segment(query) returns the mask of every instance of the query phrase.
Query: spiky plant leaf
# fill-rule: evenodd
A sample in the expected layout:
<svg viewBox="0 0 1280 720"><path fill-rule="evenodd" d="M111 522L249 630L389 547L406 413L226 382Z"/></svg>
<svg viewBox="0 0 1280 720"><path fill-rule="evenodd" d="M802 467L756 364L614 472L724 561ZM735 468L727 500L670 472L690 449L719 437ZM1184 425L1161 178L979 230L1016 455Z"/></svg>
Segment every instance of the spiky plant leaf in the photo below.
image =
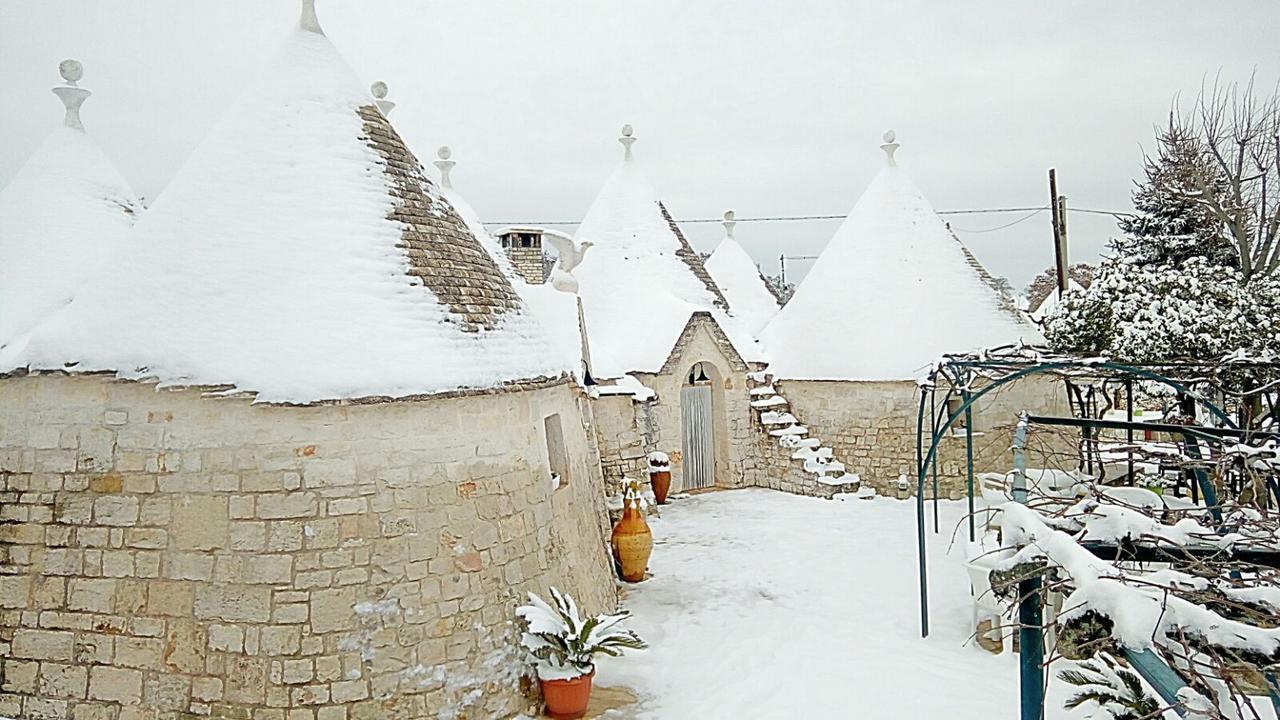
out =
<svg viewBox="0 0 1280 720"><path fill-rule="evenodd" d="M551 602L547 603L530 592L530 603L517 609L517 615L525 620L527 628L520 643L538 663L540 675L546 667L559 671L570 667L580 674L587 674L594 668L593 657L598 654L618 657L626 650L644 650L648 645L632 631L620 629L617 625L629 616L628 612L590 616L584 620L574 599L555 588L550 588Z"/></svg>
<svg viewBox="0 0 1280 720"><path fill-rule="evenodd" d="M1079 689L1065 701L1064 707L1070 710L1092 701L1113 720L1134 720L1150 716L1159 709L1160 704L1147 694L1138 675L1109 654L1104 652L1091 659L1080 663L1079 668L1066 670L1059 673L1059 679Z"/></svg>

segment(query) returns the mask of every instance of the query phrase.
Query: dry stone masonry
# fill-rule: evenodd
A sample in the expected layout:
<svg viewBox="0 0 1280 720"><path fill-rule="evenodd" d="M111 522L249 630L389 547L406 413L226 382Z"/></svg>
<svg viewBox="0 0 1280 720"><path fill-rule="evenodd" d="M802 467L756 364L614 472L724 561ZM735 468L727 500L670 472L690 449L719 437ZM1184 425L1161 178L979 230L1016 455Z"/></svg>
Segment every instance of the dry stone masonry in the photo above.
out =
<svg viewBox="0 0 1280 720"><path fill-rule="evenodd" d="M488 254L467 228L465 222L443 197L436 193L416 157L411 153L383 114L373 104L359 108L367 143L383 160L383 168L398 201L388 218L403 224L401 246L408 259L410 275L419 277L438 299L460 318L466 330L494 329L502 313L521 306L517 293Z"/></svg>
<svg viewBox="0 0 1280 720"><path fill-rule="evenodd" d="M796 494L831 498L836 494L856 492L860 487L860 476L846 472L845 464L835 458L833 450L816 437L789 412L789 403L778 391L769 372L761 370L749 374L751 405L760 429L760 453L765 471L758 476L758 484Z"/></svg>
<svg viewBox="0 0 1280 720"><path fill-rule="evenodd" d="M99 376L32 376L0 379L0 715L35 720L146 720L204 716L242 720L326 720L434 717L447 707L463 708L463 717L495 717L526 710L510 635L513 606L527 590L567 589L593 612L614 604L600 477L585 435L577 392L568 382L542 389L409 402L298 407L268 406ZM571 462L566 483L552 490L542 427L552 414L562 419Z"/></svg>
<svg viewBox="0 0 1280 720"><path fill-rule="evenodd" d="M680 243L676 253L715 298L714 302L715 306L723 310L729 310L728 302L707 271L701 258L688 242L679 226L674 220L665 206L662 202L658 202L658 206L670 229Z"/></svg>

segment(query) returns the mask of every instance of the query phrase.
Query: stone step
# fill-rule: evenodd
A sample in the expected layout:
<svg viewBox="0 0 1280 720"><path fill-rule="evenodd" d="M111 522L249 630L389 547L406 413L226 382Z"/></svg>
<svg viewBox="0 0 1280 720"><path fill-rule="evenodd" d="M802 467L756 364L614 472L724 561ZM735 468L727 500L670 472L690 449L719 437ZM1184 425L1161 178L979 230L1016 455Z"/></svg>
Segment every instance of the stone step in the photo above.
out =
<svg viewBox="0 0 1280 720"><path fill-rule="evenodd" d="M759 383L768 383L772 377L772 373L767 370L761 370L747 373L747 378L752 381Z"/></svg>
<svg viewBox="0 0 1280 720"><path fill-rule="evenodd" d="M755 400L750 403L753 408L760 409L788 405L787 400L781 396L774 396L759 400Z"/></svg>
<svg viewBox="0 0 1280 720"><path fill-rule="evenodd" d="M805 447L792 454L792 459L802 460L817 459L829 460L833 458L833 450L829 447L822 446L820 447Z"/></svg>
<svg viewBox="0 0 1280 720"><path fill-rule="evenodd" d="M845 465L838 461L823 462L822 460L811 459L804 461L804 471L821 475L836 474L843 474L845 470Z"/></svg>
<svg viewBox="0 0 1280 720"><path fill-rule="evenodd" d="M761 416L761 422L765 425L783 425L794 424L798 422L796 418L789 413L783 412L765 411Z"/></svg>
<svg viewBox="0 0 1280 720"><path fill-rule="evenodd" d="M843 473L837 476L826 476L815 478L817 482L821 483L825 485L842 487L844 492L855 492L859 489L860 481L860 476L855 473Z"/></svg>
<svg viewBox="0 0 1280 720"><path fill-rule="evenodd" d="M776 390L772 384L768 385L765 385L753 388L749 391L752 396L773 395L777 394Z"/></svg>
<svg viewBox="0 0 1280 720"><path fill-rule="evenodd" d="M807 435L808 431L804 426L796 425L791 425L791 426L779 429L769 431L770 435L775 437L794 436L798 436Z"/></svg>

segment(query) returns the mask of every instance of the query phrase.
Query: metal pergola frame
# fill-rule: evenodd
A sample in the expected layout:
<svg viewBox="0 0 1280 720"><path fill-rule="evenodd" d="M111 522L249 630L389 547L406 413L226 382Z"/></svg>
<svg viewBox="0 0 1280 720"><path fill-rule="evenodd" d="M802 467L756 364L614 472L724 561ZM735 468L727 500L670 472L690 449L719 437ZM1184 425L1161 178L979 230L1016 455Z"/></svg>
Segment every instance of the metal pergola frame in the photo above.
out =
<svg viewBox="0 0 1280 720"><path fill-rule="evenodd" d="M944 356L919 383L921 390L917 416L916 469L916 507L922 638L929 634L925 493L927 478L932 478L935 534L939 531L937 462L940 442L963 416L966 456L967 521L970 541L975 540L974 469L972 407L978 400L1006 385L1031 376L1050 375L1066 380L1069 401L1082 417L1021 416L1014 440L1015 501L1026 502L1024 449L1028 424L1075 427L1081 430L1085 460L1092 471L1093 432L1102 429L1125 430L1131 447L1135 430L1182 435L1189 456L1200 457L1198 440L1217 445L1229 439L1244 443L1259 438L1280 438L1280 431L1242 429L1221 405L1192 386L1209 384L1221 393L1221 386L1206 378L1222 368L1265 370L1270 376L1280 375L1279 363L1236 362L1219 365L1180 363L1153 366L1124 364L1101 358L1054 357L1043 349L1014 346L976 355ZM1026 580L1019 591L1020 601L1022 718L1040 718L1043 711L1043 646L1040 634L1041 614L1036 577ZM1153 382L1171 388L1194 416L1198 405L1212 418L1213 426L1134 422L1134 382ZM1126 393L1126 421L1089 418L1097 410L1091 381L1087 400L1077 386L1073 403L1071 378L1123 383ZM1170 703L1183 681L1158 655L1148 651L1126 652L1133 667ZM1196 468L1191 492L1199 491L1216 524L1222 522L1221 510L1213 483L1203 468ZM947 395L959 394L961 403L953 409L947 402L939 414L936 399L939 381L948 384ZM1087 548L1101 557L1120 557L1125 549L1110 544ZM1274 691L1276 670L1268 667L1266 678ZM1273 483L1269 486L1280 506L1280 488ZM1280 713L1280 695L1273 691L1270 697ZM1171 377L1169 371L1196 377L1190 380ZM1275 390L1274 382L1252 392ZM926 412L930 418L926 448ZM1129 473L1132 477L1134 462L1130 454ZM986 381L975 389L976 381Z"/></svg>

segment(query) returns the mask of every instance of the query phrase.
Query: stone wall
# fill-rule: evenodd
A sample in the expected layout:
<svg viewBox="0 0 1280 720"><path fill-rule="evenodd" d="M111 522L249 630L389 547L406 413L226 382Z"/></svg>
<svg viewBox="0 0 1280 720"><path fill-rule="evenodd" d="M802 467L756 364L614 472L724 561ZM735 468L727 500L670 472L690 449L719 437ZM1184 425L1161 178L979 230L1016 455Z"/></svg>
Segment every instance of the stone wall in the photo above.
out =
<svg viewBox="0 0 1280 720"><path fill-rule="evenodd" d="M916 431L919 391L914 382L832 381L775 380L775 386L789 400L792 413L824 444L833 448L836 458L845 463L849 472L858 473L864 482L881 492L890 493L895 489L899 475L905 474L915 487ZM1013 465L1009 447L1019 411L1026 410L1034 414L1066 414L1067 402L1061 384L1047 378L1027 378L1004 387L978 401L973 411L975 472L1006 471ZM963 432L942 438L938 465L940 495L958 497L965 485L965 440Z"/></svg>
<svg viewBox="0 0 1280 720"><path fill-rule="evenodd" d="M683 463L681 393L690 369L700 361L713 370L707 373L712 380L713 432L716 456L716 486L730 489L747 485L746 474L755 470L754 446L755 440L746 377L747 368L707 313L696 315L680 338L661 372L656 374L635 373L635 377L657 393L657 402L650 405L656 441L652 449L667 452L672 462L672 492L683 490ZM644 422L643 411L637 408L637 426Z"/></svg>
<svg viewBox="0 0 1280 720"><path fill-rule="evenodd" d="M541 247L534 248L516 247L507 247L505 251L514 269L525 281L531 284L542 284L546 282L546 265Z"/></svg>
<svg viewBox="0 0 1280 720"><path fill-rule="evenodd" d="M592 400L592 414L595 421L596 440L607 493L611 495L616 494L621 488L623 478L647 481L647 453L656 447L655 434L646 432L647 416L652 410L653 402L637 402L628 395L607 395Z"/></svg>
<svg viewBox="0 0 1280 720"><path fill-rule="evenodd" d="M543 593L551 584L572 592L590 611L611 608L615 601L599 475L575 389L567 383L538 390L365 405L277 407L100 377L32 376L0 379L0 715L26 719L127 720L205 716L260 720L327 720L435 717L443 708L461 706L459 717L502 717L528 708L519 688L520 661L511 648L512 609L527 589ZM542 422L559 413L571 462L566 484L552 490Z"/></svg>

